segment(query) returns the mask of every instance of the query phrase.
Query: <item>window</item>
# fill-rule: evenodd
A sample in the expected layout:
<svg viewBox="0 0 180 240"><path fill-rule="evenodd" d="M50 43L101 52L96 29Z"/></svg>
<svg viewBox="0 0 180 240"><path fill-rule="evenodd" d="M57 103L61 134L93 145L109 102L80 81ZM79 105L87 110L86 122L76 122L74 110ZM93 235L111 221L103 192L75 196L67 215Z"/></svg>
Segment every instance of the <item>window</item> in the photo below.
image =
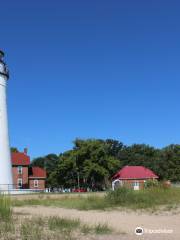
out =
<svg viewBox="0 0 180 240"><path fill-rule="evenodd" d="M17 170L18 168L18 174L22 174L22 166L18 166Z"/></svg>
<svg viewBox="0 0 180 240"><path fill-rule="evenodd" d="M139 182L133 182L133 187L139 187Z"/></svg>
<svg viewBox="0 0 180 240"><path fill-rule="evenodd" d="M37 189L38 185L38 180L34 180L34 187L36 187Z"/></svg>
<svg viewBox="0 0 180 240"><path fill-rule="evenodd" d="M22 188L22 178L18 178L17 184L18 186L18 188Z"/></svg>

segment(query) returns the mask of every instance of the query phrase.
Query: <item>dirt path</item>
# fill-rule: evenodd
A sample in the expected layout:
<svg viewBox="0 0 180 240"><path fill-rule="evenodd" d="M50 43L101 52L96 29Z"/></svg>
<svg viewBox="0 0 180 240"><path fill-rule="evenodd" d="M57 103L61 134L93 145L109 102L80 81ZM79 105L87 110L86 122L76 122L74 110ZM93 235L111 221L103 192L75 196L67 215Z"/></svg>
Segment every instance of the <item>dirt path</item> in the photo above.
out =
<svg viewBox="0 0 180 240"><path fill-rule="evenodd" d="M71 218L78 218L83 222L91 225L98 223L106 223L110 226L116 231L126 234L113 237L113 239L125 239L129 240L133 239L160 240L180 240L180 213L172 214L162 213L158 215L148 213L144 213L128 212L115 210L111 211L81 211L73 209L66 209L54 207L48 207L40 206L32 207L26 206L28 207L15 207L13 212L35 215L44 217L55 216ZM155 230L160 229L164 230L164 229L173 231L173 233L156 233L149 234L151 233L146 233L142 236L135 236L134 231L137 226L141 226L142 228L147 229ZM112 238L101 237L101 239L112 239Z"/></svg>

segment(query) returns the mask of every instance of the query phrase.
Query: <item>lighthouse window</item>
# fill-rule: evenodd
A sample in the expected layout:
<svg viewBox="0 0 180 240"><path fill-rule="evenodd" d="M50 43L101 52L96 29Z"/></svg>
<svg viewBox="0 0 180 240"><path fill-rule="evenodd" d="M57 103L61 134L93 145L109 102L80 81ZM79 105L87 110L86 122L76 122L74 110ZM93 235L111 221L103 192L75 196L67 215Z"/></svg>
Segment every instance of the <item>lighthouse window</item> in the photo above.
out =
<svg viewBox="0 0 180 240"><path fill-rule="evenodd" d="M22 188L22 178L18 178L18 183L17 181L18 187L18 188Z"/></svg>
<svg viewBox="0 0 180 240"><path fill-rule="evenodd" d="M38 180L34 180L34 187L38 187Z"/></svg>
<svg viewBox="0 0 180 240"><path fill-rule="evenodd" d="M18 174L22 174L22 166L18 166Z"/></svg>

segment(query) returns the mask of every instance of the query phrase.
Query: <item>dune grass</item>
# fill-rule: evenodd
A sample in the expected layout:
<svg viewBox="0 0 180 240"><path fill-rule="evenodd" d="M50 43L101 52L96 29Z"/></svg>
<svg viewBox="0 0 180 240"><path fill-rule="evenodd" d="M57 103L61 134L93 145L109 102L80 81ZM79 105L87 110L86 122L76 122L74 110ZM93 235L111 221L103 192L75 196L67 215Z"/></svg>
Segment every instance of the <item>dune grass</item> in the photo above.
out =
<svg viewBox="0 0 180 240"><path fill-rule="evenodd" d="M106 197L105 197L108 203L112 203L113 206L117 206L128 207L132 209L140 209L153 208L164 205L172 204L176 205L180 204L180 189L170 188L168 189L160 187L153 187L155 188L144 189L146 190L134 191L130 189L122 188L121 188L113 192L113 191L108 193Z"/></svg>
<svg viewBox="0 0 180 240"><path fill-rule="evenodd" d="M23 216L21 215L17 218L12 217L11 221L1 221L0 228L0 240L14 240L18 239L25 240L78 240L80 236L87 235L101 235L115 233L113 229L112 229L106 224L99 224L91 225L83 224L79 219L75 219L55 217L41 217Z"/></svg>
<svg viewBox="0 0 180 240"><path fill-rule="evenodd" d="M112 229L106 224L97 224L94 228L94 230L95 234L99 234L100 235L104 234L108 234L112 233Z"/></svg>
<svg viewBox="0 0 180 240"><path fill-rule="evenodd" d="M152 188L138 191L134 191L130 189L124 188L120 188L115 191L111 191L102 196L97 195L93 192L92 195L86 197L80 196L75 196L71 195L55 199L44 196L43 198L35 199L17 200L13 199L12 204L15 206L38 205L49 206L54 206L58 207L75 209L84 210L101 210L110 209L118 207L121 207L133 209L139 209L156 208L164 205L168 205L172 207L180 205L180 189L176 188L165 189L161 187L156 187Z"/></svg>
<svg viewBox="0 0 180 240"><path fill-rule="evenodd" d="M100 225L102 224L94 225L85 225L81 223L79 219L73 219L54 217L34 217L30 216L18 215L13 214L12 207L11 203L13 203L8 196L0 195L0 239L5 240L9 239L10 240L14 240L18 239L25 240L75 240L79 239L79 236L83 234L85 235L90 234L108 234L112 232L112 229L106 225ZM37 201L33 201L33 204L37 203ZM40 199L38 199L39 204ZM31 203L31 201L27 203Z"/></svg>
<svg viewBox="0 0 180 240"><path fill-rule="evenodd" d="M37 221L33 221L35 220L34 218L32 222L32 219L26 219L21 223L20 228L20 233L22 240L38 240L43 238L42 223L40 224L42 225L38 225Z"/></svg>
<svg viewBox="0 0 180 240"><path fill-rule="evenodd" d="M50 230L62 230L60 231L67 230L72 231L72 230L80 227L80 223L79 219L70 219L55 217L50 217L48 221L48 225Z"/></svg>
<svg viewBox="0 0 180 240"><path fill-rule="evenodd" d="M101 235L105 234L109 234L113 232L113 230L106 224L98 224L92 225L90 226L86 224L82 224L79 219L71 219L56 217L50 217L48 220L48 225L50 230L58 231L63 232L72 232L73 230L77 230L86 235L87 234L101 234Z"/></svg>
<svg viewBox="0 0 180 240"><path fill-rule="evenodd" d="M9 221L11 219L12 215L11 201L9 196L4 195L0 195L0 219L4 221Z"/></svg>
<svg viewBox="0 0 180 240"><path fill-rule="evenodd" d="M162 206L166 206L165 210L170 211L180 204L180 189L176 188L165 189L161 187L155 187L149 189L138 191L134 191L127 189L121 188L113 192L109 192L102 196L94 194L88 196L70 195L64 197L52 199L49 195L41 196L36 199L31 199L29 195L29 199L19 200L13 198L11 199L7 196L0 195L0 239L5 240L9 239L14 240L18 239L27 240L77 240L82 234L85 235L113 234L114 232L108 225L104 224L87 225L80 222L79 219L71 219L54 217L46 218L42 218L27 216L17 216L12 214L12 206L40 205L47 206L53 206L67 208L73 208L81 210L88 210L95 209L100 210L118 208L120 207L128 209L148 209L157 208Z"/></svg>

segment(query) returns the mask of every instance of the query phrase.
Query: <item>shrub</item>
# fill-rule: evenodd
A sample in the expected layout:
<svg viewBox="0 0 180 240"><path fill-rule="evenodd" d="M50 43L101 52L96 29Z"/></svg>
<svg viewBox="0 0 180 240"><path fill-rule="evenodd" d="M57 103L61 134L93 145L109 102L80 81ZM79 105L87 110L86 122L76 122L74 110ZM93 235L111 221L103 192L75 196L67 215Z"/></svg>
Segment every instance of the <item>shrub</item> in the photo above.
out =
<svg viewBox="0 0 180 240"><path fill-rule="evenodd" d="M159 183L156 179L152 179L154 180L150 179L148 180L147 180L145 184L145 188L158 187Z"/></svg>
<svg viewBox="0 0 180 240"><path fill-rule="evenodd" d="M122 188L119 188L114 191L110 191L106 196L106 198L107 202L108 202L112 204L119 204L121 205L128 202L131 197L132 199L133 195L133 190L131 189L129 189L125 187L120 187Z"/></svg>
<svg viewBox="0 0 180 240"><path fill-rule="evenodd" d="M161 188L162 186L165 190L166 189L171 187L171 182L169 180L164 180L161 184Z"/></svg>

